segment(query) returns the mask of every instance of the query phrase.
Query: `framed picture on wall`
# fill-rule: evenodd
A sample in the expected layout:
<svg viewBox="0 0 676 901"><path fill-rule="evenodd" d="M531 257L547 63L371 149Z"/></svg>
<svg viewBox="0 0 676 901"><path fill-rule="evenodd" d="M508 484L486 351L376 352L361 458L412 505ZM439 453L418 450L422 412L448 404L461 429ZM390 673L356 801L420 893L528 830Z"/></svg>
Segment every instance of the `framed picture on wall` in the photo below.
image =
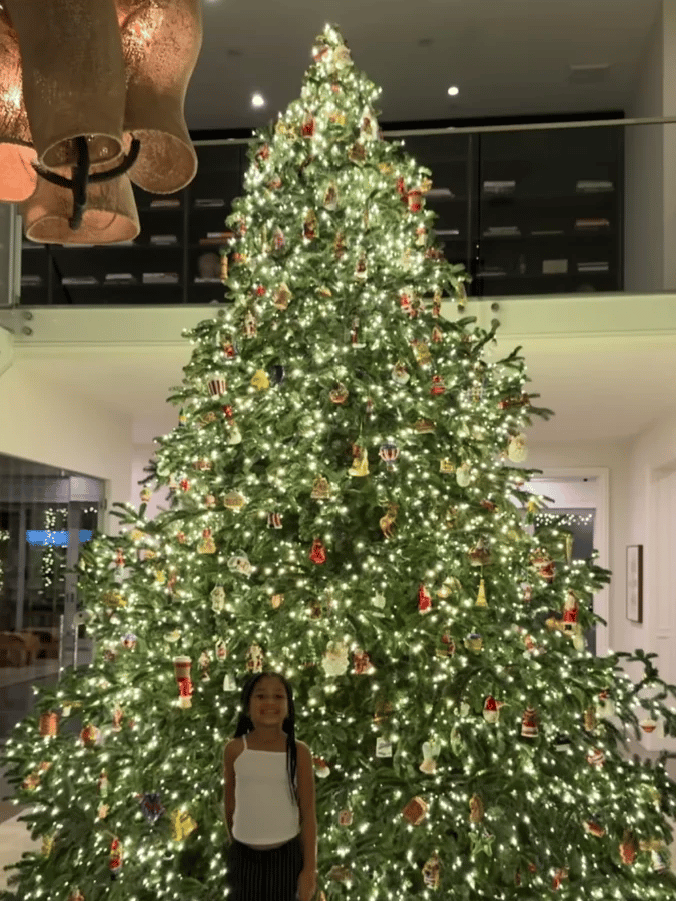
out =
<svg viewBox="0 0 676 901"><path fill-rule="evenodd" d="M638 623L643 623L643 608L642 585L643 574L642 545L626 546L626 616L628 620Z"/></svg>

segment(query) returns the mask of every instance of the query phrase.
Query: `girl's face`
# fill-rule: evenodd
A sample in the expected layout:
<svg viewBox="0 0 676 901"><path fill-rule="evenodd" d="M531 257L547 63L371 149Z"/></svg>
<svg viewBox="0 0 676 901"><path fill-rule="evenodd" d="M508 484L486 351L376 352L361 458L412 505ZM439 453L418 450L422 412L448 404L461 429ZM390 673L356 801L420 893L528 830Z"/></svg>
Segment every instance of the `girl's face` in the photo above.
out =
<svg viewBox="0 0 676 901"><path fill-rule="evenodd" d="M249 704L249 716L255 726L261 725L269 727L277 725L281 728L284 720L288 714L288 703L285 687L277 677L263 677L255 685Z"/></svg>

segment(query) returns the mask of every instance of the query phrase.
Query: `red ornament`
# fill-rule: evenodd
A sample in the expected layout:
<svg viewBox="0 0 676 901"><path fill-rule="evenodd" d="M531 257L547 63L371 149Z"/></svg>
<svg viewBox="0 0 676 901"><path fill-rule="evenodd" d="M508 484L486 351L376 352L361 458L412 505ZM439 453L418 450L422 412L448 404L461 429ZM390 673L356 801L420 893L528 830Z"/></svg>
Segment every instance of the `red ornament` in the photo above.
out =
<svg viewBox="0 0 676 901"><path fill-rule="evenodd" d="M424 584L421 583L418 594L418 609L420 613L428 613L432 608L432 599Z"/></svg>
<svg viewBox="0 0 676 901"><path fill-rule="evenodd" d="M178 483L181 487L181 491L187 491L190 487L190 482L186 479L180 479L182 480Z"/></svg>
<svg viewBox="0 0 676 901"><path fill-rule="evenodd" d="M227 405L222 407L223 411L228 419L232 419L234 415L234 411L232 406L231 405Z"/></svg>
<svg viewBox="0 0 676 901"><path fill-rule="evenodd" d="M109 867L112 879L115 880L119 874L122 864L122 849L118 839L114 838L111 845Z"/></svg>
<svg viewBox="0 0 676 901"><path fill-rule="evenodd" d="M308 558L315 564L323 564L326 560L326 551L320 539L314 539L313 541L311 550Z"/></svg>
<svg viewBox="0 0 676 901"><path fill-rule="evenodd" d="M537 737L539 729L538 728L537 715L535 709L530 707L523 713L521 735L528 738L533 738Z"/></svg>
<svg viewBox="0 0 676 901"><path fill-rule="evenodd" d="M264 296L266 292L266 288L262 285L258 285L256 288L255 292L257 296Z"/></svg>
<svg viewBox="0 0 676 901"><path fill-rule="evenodd" d="M355 652L354 656L355 674L363 674L369 672L372 666L369 654L365 652Z"/></svg>
<svg viewBox="0 0 676 901"><path fill-rule="evenodd" d="M178 679L179 692L180 698L190 698L193 693L193 684L191 679L188 677Z"/></svg>
<svg viewBox="0 0 676 901"><path fill-rule="evenodd" d="M410 212L419 212L422 208L422 193L420 189L414 189L408 192L407 197L408 208Z"/></svg>
<svg viewBox="0 0 676 901"><path fill-rule="evenodd" d="M301 137L312 137L314 133L315 121L311 114L307 113L304 118L301 128Z"/></svg>
<svg viewBox="0 0 676 901"><path fill-rule="evenodd" d="M399 177L397 181L397 190L400 195L404 203L408 203L407 192L406 193L405 183L403 177Z"/></svg>
<svg viewBox="0 0 676 901"><path fill-rule="evenodd" d="M432 379L432 387L430 393L433 395L440 395L444 393L446 389L443 379L440 375L435 375Z"/></svg>

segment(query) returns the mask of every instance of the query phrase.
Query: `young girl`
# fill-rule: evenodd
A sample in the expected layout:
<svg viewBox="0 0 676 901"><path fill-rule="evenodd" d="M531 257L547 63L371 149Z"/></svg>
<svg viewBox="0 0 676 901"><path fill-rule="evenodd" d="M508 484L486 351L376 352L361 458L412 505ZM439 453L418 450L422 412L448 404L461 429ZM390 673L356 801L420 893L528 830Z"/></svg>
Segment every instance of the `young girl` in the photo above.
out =
<svg viewBox="0 0 676 901"><path fill-rule="evenodd" d="M291 688L280 673L265 672L253 676L244 687L241 700L242 710L233 739L227 743L224 753L225 813L228 830L232 839L228 859L229 901L311 901L316 889L316 822L314 781L311 754L306 744L295 740L295 711Z"/></svg>

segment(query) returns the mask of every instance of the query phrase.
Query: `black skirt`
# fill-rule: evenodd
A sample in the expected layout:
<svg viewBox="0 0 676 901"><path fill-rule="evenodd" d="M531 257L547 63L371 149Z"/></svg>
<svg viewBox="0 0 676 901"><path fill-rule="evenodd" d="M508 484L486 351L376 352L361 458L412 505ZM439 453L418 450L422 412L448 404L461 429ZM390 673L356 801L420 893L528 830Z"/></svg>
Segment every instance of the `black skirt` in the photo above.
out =
<svg viewBox="0 0 676 901"><path fill-rule="evenodd" d="M251 848L234 838L228 852L228 880L229 892L228 901L295 901L297 894L297 884L299 875L303 867L303 856L300 834L277 848L264 850Z"/></svg>

